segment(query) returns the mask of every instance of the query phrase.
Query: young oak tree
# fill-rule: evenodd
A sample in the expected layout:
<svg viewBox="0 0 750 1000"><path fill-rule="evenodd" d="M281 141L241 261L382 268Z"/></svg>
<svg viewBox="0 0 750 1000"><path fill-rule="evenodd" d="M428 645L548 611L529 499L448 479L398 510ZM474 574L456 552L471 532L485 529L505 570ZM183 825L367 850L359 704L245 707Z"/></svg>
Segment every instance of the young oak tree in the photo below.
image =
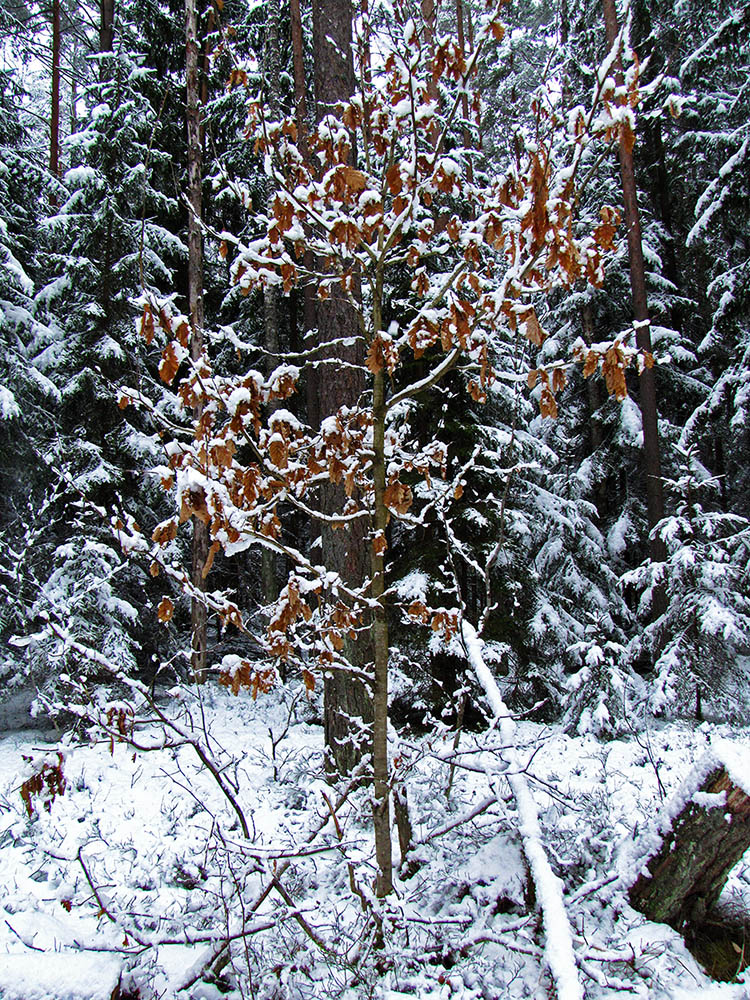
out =
<svg viewBox="0 0 750 1000"><path fill-rule="evenodd" d="M574 214L578 171L592 140L614 141L631 122L629 89L617 90L605 63L588 107L577 106L561 121L549 93L535 100L536 133L505 173L468 179L460 116L467 89L474 115L481 114L481 101L469 90L481 52L503 37L499 3L475 21L475 48L469 56L451 37L432 37L399 1L391 6L387 30L361 48L373 53L370 73L361 73L356 93L325 114L305 138L307 156L301 153L294 116L271 119L261 101L250 96L248 133L275 188L268 213L256 212L252 238L223 234L222 252L231 259L232 280L249 295L274 286L289 294L296 285L311 285L322 302L341 295L352 309L365 363L333 355L351 345L351 332L281 362L269 375L252 369L237 377L215 369L207 346L198 358L190 358L191 322L169 301L144 294L141 326L146 338L163 337L160 377L177 385L185 426L167 439L163 483L175 492L178 513L153 532L155 572L163 561L159 549L177 535L179 524L198 516L210 529L209 564L219 549L230 555L260 545L284 556L291 568L261 641L270 659L299 669L309 690L321 673L364 681L371 696L373 722L361 735L370 754L378 897L393 889L389 797L395 779L388 760L389 616L399 613L449 637L461 629L461 607L431 607L421 599L401 600L390 586L387 555L394 524L406 532L461 495L461 470L451 466L448 440L416 443L409 429L408 412L450 373L457 372L474 400L483 401L495 379L519 379L493 365L499 343L519 330L536 346L545 338L533 303L547 290L579 281L602 282L604 256L612 241L614 209L603 207L601 224L592 232L579 231ZM343 546L366 546L368 577L355 583L295 545L284 527L288 512L298 512L340 535ZM352 368L363 385L359 397L312 427L290 409L301 376L319 368L329 380ZM609 390L620 398L626 392L624 370L633 359L648 365L651 358L619 341L577 351L588 375L602 367ZM542 414L554 417L569 357L531 371L528 382L538 387ZM220 679L236 691L245 685L255 693L274 683L274 665L238 660ZM237 607L222 594L204 597L224 621L242 625ZM390 293L407 271L410 276L409 300L395 311ZM344 505L332 514L320 494L333 484L344 490ZM127 544L146 550L150 547L130 523ZM367 663L349 653L359 643L373 649ZM137 391L125 389L123 398L150 405ZM165 600L159 614L169 618L172 604ZM185 593L198 593L183 573Z"/></svg>

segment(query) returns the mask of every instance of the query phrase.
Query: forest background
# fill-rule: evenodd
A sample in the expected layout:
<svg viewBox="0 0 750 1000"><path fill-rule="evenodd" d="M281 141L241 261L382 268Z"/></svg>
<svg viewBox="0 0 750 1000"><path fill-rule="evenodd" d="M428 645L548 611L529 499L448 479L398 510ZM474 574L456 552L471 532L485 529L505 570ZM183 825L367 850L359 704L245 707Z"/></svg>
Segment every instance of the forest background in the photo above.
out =
<svg viewBox="0 0 750 1000"><path fill-rule="evenodd" d="M194 679L260 695L277 683L300 683L324 726L331 773L345 776L373 766L380 897L390 893L390 798L399 810L388 746L388 725L417 730L481 725L487 693L470 673L475 637L511 711L603 738L641 731L654 716L745 719L748 711L750 526L748 134L750 6L636 3L616 15L611 4L504 4L499 12L467 3L378 6L218 3L205 9L133 0L90 6L53 4L3 4L0 199L0 373L2 672L4 691L35 689L34 711L68 728L95 720L119 736L132 735L139 710L127 698ZM633 204L639 212L641 275L635 257Z"/></svg>

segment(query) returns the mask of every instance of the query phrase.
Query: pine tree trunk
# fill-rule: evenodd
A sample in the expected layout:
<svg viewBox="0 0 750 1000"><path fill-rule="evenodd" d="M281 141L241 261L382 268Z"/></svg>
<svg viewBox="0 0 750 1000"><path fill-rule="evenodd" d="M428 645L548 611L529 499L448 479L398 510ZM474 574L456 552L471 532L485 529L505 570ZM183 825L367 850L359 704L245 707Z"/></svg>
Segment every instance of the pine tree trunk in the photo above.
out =
<svg viewBox="0 0 750 1000"><path fill-rule="evenodd" d="M378 868L376 894L382 898L392 892L392 854L390 808L390 782L387 738L389 641L385 589L385 550L388 513L385 503L386 475L385 447L386 393L385 371L382 369L373 375L373 444L374 538L370 543L371 596L377 602L373 623L374 669L373 726L373 761L374 787L373 810L376 857ZM373 329L376 334L382 327L382 271L378 274L373 303Z"/></svg>
<svg viewBox="0 0 750 1000"><path fill-rule="evenodd" d="M114 25L114 20L115 4L114 0L100 0L100 18L99 41L99 49L100 53L113 51Z"/></svg>
<svg viewBox="0 0 750 1000"><path fill-rule="evenodd" d="M641 230L632 149L628 148L627 138L622 134L619 146L619 157L630 265L630 277L633 311L636 328L636 343L639 349L652 351ZM658 417L654 371L645 367L640 379L640 400L644 439L643 458L649 526L652 530L664 515L664 506L661 474ZM615 43L619 31L614 0L602 0L607 42L611 50ZM662 562L666 557L664 542L655 537L650 543L651 560ZM661 590L654 598L653 616L658 617L665 608L665 595ZM625 85L619 56L614 67L617 86Z"/></svg>
<svg viewBox="0 0 750 1000"><path fill-rule="evenodd" d="M335 288L327 301L317 303L317 322L319 343L333 345L322 355L328 361L310 374L310 393L322 420L344 406L357 406L366 386L363 372L364 346L359 334L356 312L341 291ZM350 0L313 0L313 42L315 58L316 111L318 120L333 111L337 101L350 97L354 92L351 10ZM369 748L370 738L363 746L363 725L370 729L373 717L372 700L362 681L336 670L324 682L325 740L330 762L339 774L349 774ZM368 575L367 526L361 518L335 531L325 524L322 531L323 555L326 566L339 573L346 584L360 587ZM371 643L367 630L360 630L358 638L344 646L347 659L356 667L366 667L371 661ZM328 515L341 512L345 499L344 487L328 484L321 489L322 510ZM344 337L355 338L351 345L331 344ZM332 360L343 362L344 366L337 367Z"/></svg>
<svg viewBox="0 0 750 1000"><path fill-rule="evenodd" d="M278 0L269 0L266 7L267 24L264 57L264 77L266 89L266 105L270 120L277 120L279 109L278 85L280 69L279 34L279 20L280 14ZM279 333L280 311L279 291L277 286L271 285L265 288L263 293L264 305L264 336L266 351L268 352L267 371L269 376L276 366L280 350L280 338ZM261 552L262 568L261 572L264 602L269 603L277 599L279 588L276 573L276 557L272 551L264 547ZM268 411L272 412L281 406L280 401L271 401ZM269 177L269 197L273 199L273 183ZM269 203L269 215L272 213Z"/></svg>
<svg viewBox="0 0 750 1000"><path fill-rule="evenodd" d="M421 0L421 7L423 26L423 36L424 44L428 52L430 63L432 62L435 44L436 14L435 0ZM439 104L439 93L436 80L430 72L427 81L427 89L430 100ZM429 135L430 142L433 147L438 143L439 135L437 117L430 126Z"/></svg>
<svg viewBox="0 0 750 1000"><path fill-rule="evenodd" d="M60 71L61 49L61 19L60 0L53 0L52 13L52 66L49 159L49 166L50 172L54 178L59 179L60 175L59 150L60 144ZM57 199L54 194L50 201L53 208L57 207Z"/></svg>
<svg viewBox="0 0 750 1000"><path fill-rule="evenodd" d="M308 121L308 112L306 95L307 85L304 63L304 43L301 13L299 0L290 0L290 13L293 59L295 114L300 150L306 160L308 155L307 141ZM305 347L315 346L317 338L317 324L315 291L311 283L306 283L303 288L302 340ZM315 393L316 388L314 380L309 380L307 386L307 402L308 420L311 426L316 427L319 423L319 412L318 403ZM314 255L307 247L303 255L303 267L309 274L315 271Z"/></svg>
<svg viewBox="0 0 750 1000"><path fill-rule="evenodd" d="M465 46L464 15L463 0L455 0L455 4L457 25L457 37L460 50L465 54L466 50ZM462 96L462 112L464 121L468 122L469 114L468 94L465 91ZM464 126L463 134L464 144L468 150L472 147L471 137L467 126ZM466 176L469 183L473 183L473 162L469 159L467 163Z"/></svg>
<svg viewBox="0 0 750 1000"><path fill-rule="evenodd" d="M77 83L78 61L78 40L76 36L73 41L73 52L71 62L71 83L70 98L71 102L70 111L70 135L77 133L77 102L78 96ZM73 158L71 156L71 168L79 164L73 162Z"/></svg>
<svg viewBox="0 0 750 1000"><path fill-rule="evenodd" d="M188 182L189 213L188 218L188 299L191 328L191 358L198 363L203 353L203 251L201 225L202 213L202 190L201 120L199 98L197 16L195 0L186 0L186 59ZM191 603L191 665L194 679L199 683L204 683L206 676L207 614L204 602L194 597ZM203 570L208 554L208 527L202 520L193 517L192 565L191 578L194 587L200 591L205 589ZM194 419L199 420L202 414L202 405L194 409Z"/></svg>
<svg viewBox="0 0 750 1000"><path fill-rule="evenodd" d="M208 102L211 49L211 37L214 33L216 20L216 8L211 6L208 13L208 20L203 41L202 66L200 89L200 96L201 106L204 110ZM205 155L205 120L201 115L200 130L200 141L202 156Z"/></svg>

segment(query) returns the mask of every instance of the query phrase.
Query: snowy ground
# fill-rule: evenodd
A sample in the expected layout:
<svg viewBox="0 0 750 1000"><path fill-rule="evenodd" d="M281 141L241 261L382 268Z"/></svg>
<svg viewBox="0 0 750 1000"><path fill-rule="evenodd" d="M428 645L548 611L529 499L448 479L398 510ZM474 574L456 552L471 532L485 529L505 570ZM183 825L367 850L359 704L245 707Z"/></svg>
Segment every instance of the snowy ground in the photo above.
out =
<svg viewBox="0 0 750 1000"><path fill-rule="evenodd" d="M249 837L243 836L238 816L190 746L145 752L118 742L54 745L39 733L13 734L0 741L0 997L8 1000L42 1000L109 997L121 977L123 996L215 998L225 993L238 998L384 997L388 1000L548 997L553 993L542 960L543 936L526 880L511 798L494 735L464 736L449 799L446 794L453 734L394 742L393 755L408 790L419 867L408 879L397 880L397 897L382 911L384 948L375 948L367 917L374 871L366 792L355 790L330 818L337 793L322 777L322 733L299 698L284 737L290 696L279 691L253 700L207 691L201 713L188 695L169 711L187 711L247 819ZM660 785L668 798L707 749L727 740L750 766L750 731L714 725L664 724L637 739L600 743L591 737L571 739L554 729L523 722L518 728L551 864L564 883L581 981L586 996L730 1000L750 997L750 981L720 985L708 979L676 934L666 926L647 923L627 905L617 863L658 811ZM58 748L64 752L65 794L29 818L19 791L23 781ZM228 934L233 938L230 959L216 985L196 979ZM750 902L750 870L740 865L726 890L738 906ZM139 740L158 742L160 729L142 730Z"/></svg>

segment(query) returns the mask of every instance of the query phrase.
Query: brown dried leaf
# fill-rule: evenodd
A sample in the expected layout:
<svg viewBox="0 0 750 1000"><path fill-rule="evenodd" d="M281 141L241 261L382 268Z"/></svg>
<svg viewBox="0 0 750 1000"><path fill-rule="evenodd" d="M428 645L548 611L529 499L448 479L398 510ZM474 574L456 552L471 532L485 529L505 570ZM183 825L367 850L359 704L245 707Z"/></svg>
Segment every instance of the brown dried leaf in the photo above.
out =
<svg viewBox="0 0 750 1000"><path fill-rule="evenodd" d="M367 184L366 178L363 172L350 166L345 166L343 169L344 178L348 187L355 193L360 193L366 188Z"/></svg>
<svg viewBox="0 0 750 1000"><path fill-rule="evenodd" d="M544 386L541 393L540 400L540 411L542 417L550 417L554 420L558 415L558 410L556 401L552 393L548 387Z"/></svg>
<svg viewBox="0 0 750 1000"><path fill-rule="evenodd" d="M221 546L219 541L215 540L210 547L204 565L201 570L201 577L205 580L212 567L215 557Z"/></svg>
<svg viewBox="0 0 750 1000"><path fill-rule="evenodd" d="M366 358L366 366L371 373L376 374L383 370L384 366L384 361L381 338L376 336L371 343Z"/></svg>
<svg viewBox="0 0 750 1000"><path fill-rule="evenodd" d="M583 370L583 376L586 378L590 377L597 369L600 355L595 350L589 350L587 354Z"/></svg>
<svg viewBox="0 0 750 1000"><path fill-rule="evenodd" d="M418 600L412 602L407 610L409 616L425 623L429 620L429 613L428 609L424 603Z"/></svg>
<svg viewBox="0 0 750 1000"><path fill-rule="evenodd" d="M535 311L532 307L529 311L523 314L523 319L525 323L526 336L532 344L538 347L543 345L546 335L540 324Z"/></svg>
<svg viewBox="0 0 750 1000"><path fill-rule="evenodd" d="M162 359L159 366L159 374L162 380L167 384L171 384L179 368L179 364L173 343L169 342L162 352Z"/></svg>
<svg viewBox="0 0 750 1000"><path fill-rule="evenodd" d="M269 458L273 465L280 469L284 469L288 467L288 443L279 435L273 435L269 443Z"/></svg>
<svg viewBox="0 0 750 1000"><path fill-rule="evenodd" d="M390 510L401 515L405 514L411 506L413 498L411 489L405 484L396 481L387 486L384 493L384 504Z"/></svg>
<svg viewBox="0 0 750 1000"><path fill-rule="evenodd" d="M554 368L552 376L552 390L554 394L562 390L566 384L566 376L564 371L560 368Z"/></svg>
<svg viewBox="0 0 750 1000"><path fill-rule="evenodd" d="M154 317L150 305L146 304L144 307L141 323L141 332L147 344L151 344L155 332Z"/></svg>
<svg viewBox="0 0 750 1000"><path fill-rule="evenodd" d="M173 518L159 524L155 529L152 535L152 540L157 544L164 545L175 538L178 532L178 527L176 522Z"/></svg>
<svg viewBox="0 0 750 1000"><path fill-rule="evenodd" d="M157 608L158 620L166 624L173 616L174 612L174 605L170 598L164 597Z"/></svg>
<svg viewBox="0 0 750 1000"><path fill-rule="evenodd" d="M398 162L394 163L388 170L386 174L386 180L391 194L398 195L401 191L403 187L403 183Z"/></svg>

